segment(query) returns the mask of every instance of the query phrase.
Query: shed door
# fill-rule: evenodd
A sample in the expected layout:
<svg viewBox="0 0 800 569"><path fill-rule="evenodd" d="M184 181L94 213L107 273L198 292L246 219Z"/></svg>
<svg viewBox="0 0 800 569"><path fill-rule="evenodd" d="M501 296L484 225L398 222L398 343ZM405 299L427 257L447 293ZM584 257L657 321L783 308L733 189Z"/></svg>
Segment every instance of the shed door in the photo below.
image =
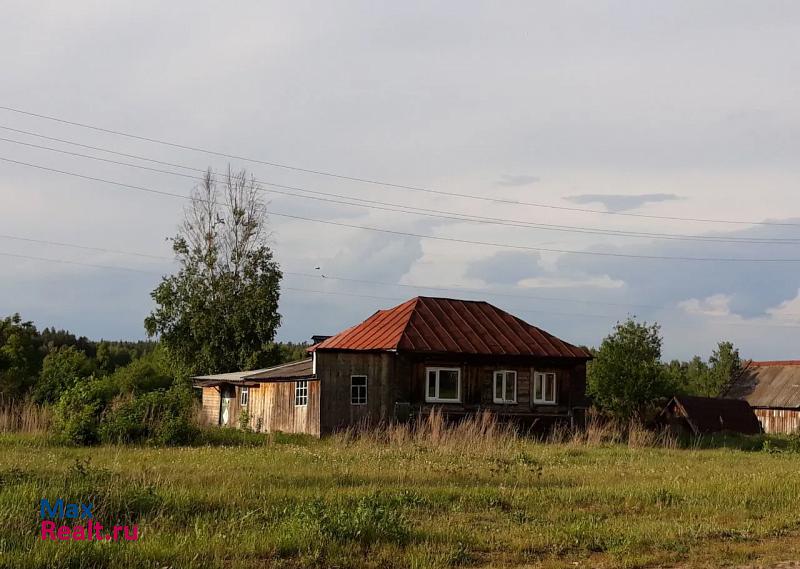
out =
<svg viewBox="0 0 800 569"><path fill-rule="evenodd" d="M234 396L235 391L232 386L225 385L221 387L220 410L220 425L225 426L229 425L231 402Z"/></svg>

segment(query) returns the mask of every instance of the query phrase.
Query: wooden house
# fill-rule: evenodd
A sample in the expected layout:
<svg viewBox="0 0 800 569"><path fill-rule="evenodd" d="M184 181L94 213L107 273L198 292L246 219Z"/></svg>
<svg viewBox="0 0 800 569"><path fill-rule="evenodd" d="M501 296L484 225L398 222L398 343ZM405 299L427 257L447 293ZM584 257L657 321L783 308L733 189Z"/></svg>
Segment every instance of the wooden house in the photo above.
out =
<svg viewBox="0 0 800 569"><path fill-rule="evenodd" d="M236 425L235 419L243 405L242 393L245 389L250 425L255 428L321 435L351 426L405 419L439 410L447 417L456 418L484 410L493 411L499 419L513 421L526 425L582 422L588 405L585 394L588 351L568 343L488 303L419 296L390 309L378 311L363 322L310 347L311 358L267 370L195 377L195 386L202 388L204 412L212 423ZM297 406L306 406L298 414Z"/></svg>
<svg viewBox="0 0 800 569"><path fill-rule="evenodd" d="M789 360L785 361L747 361L743 368L732 380L723 397L747 401L753 409L766 433L782 433L787 434L800 432L800 360Z"/></svg>

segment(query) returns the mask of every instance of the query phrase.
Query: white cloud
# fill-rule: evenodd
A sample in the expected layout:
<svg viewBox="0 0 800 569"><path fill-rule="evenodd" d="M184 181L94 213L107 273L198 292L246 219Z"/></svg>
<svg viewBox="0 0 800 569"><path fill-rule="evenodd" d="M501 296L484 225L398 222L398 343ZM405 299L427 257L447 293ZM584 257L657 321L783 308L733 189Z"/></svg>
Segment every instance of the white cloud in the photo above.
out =
<svg viewBox="0 0 800 569"><path fill-rule="evenodd" d="M731 314L730 304L732 299L731 295L720 294L716 294L702 299L693 298L679 302L678 305L682 310L688 314L711 316L717 317L722 316L727 316Z"/></svg>

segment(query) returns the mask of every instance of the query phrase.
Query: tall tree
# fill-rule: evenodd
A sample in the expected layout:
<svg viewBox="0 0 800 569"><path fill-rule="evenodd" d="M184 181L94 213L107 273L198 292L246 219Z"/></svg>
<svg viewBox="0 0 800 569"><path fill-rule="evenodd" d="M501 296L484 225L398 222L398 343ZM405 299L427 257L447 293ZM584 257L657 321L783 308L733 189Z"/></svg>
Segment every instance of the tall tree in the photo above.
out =
<svg viewBox="0 0 800 569"><path fill-rule="evenodd" d="M741 368L741 361L738 349L735 348L732 342L724 341L719 343L717 347L709 358L707 379L700 392L703 396L714 397L719 396L731 380L732 376L738 372Z"/></svg>
<svg viewBox="0 0 800 569"><path fill-rule="evenodd" d="M267 207L261 197L261 188L246 171L232 172L229 166L227 173L217 177L209 168L202 182L194 191L178 234L173 241L173 249L180 266L177 273L164 278L151 295L157 306L145 321L145 328L150 336L158 335L182 371L193 373L208 373L250 369L271 363L270 346L281 320L278 310L279 288L282 275L269 247L266 226Z"/></svg>
<svg viewBox="0 0 800 569"><path fill-rule="evenodd" d="M648 325L630 318L622 323L617 323L612 333L604 339L588 369L587 392L599 407L609 413L623 419L641 415L657 400L668 395L672 388L669 381L669 376L661 362L662 340L658 324Z"/></svg>
<svg viewBox="0 0 800 569"><path fill-rule="evenodd" d="M15 314L0 320L0 396L14 399L25 394L35 381L42 363L42 355L40 351L40 339L38 331L32 322L22 320L19 314Z"/></svg>

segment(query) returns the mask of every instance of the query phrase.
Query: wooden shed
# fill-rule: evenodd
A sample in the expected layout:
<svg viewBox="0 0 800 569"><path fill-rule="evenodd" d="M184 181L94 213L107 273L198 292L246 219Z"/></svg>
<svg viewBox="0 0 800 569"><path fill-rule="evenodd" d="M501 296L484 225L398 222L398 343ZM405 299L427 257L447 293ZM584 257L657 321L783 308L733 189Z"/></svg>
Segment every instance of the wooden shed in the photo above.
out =
<svg viewBox="0 0 800 569"><path fill-rule="evenodd" d="M749 403L762 425L764 432L789 434L800 432L800 360L782 360L778 361L748 361L734 378L723 396L727 398L741 399Z"/></svg>
<svg viewBox="0 0 800 569"><path fill-rule="evenodd" d="M729 399L687 396L674 396L662 411L658 418L660 424L668 425L678 432L689 433L696 435L724 432L732 432L746 434L757 434L761 432L761 426L751 407L746 401Z"/></svg>
<svg viewBox="0 0 800 569"><path fill-rule="evenodd" d="M240 426L243 411L247 411L248 426L258 432L272 432L277 431L320 435L319 406L319 383L312 373L312 358L258 370L200 376L193 377L194 387L202 391L202 415L207 424L225 426Z"/></svg>

